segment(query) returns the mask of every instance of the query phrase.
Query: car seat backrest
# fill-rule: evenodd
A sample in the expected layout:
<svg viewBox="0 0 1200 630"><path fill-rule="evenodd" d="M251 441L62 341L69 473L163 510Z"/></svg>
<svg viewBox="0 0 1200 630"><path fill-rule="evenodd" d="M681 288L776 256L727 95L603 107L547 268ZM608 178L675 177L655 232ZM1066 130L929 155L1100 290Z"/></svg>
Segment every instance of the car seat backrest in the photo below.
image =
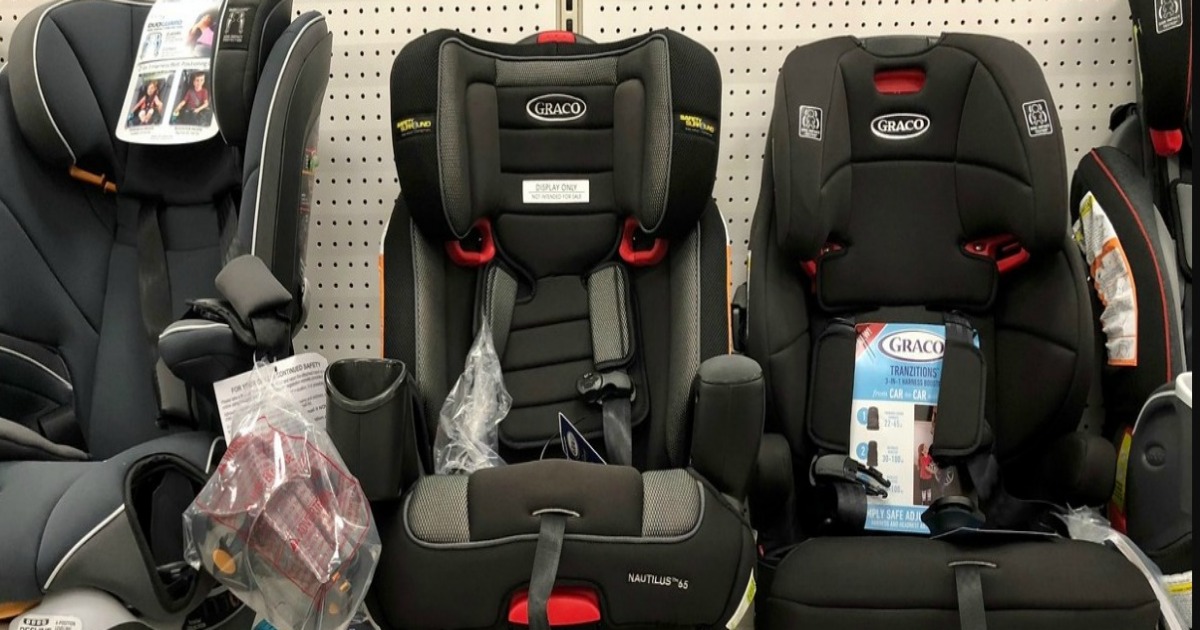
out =
<svg viewBox="0 0 1200 630"><path fill-rule="evenodd" d="M183 315L188 300L215 296L213 279L225 261L252 248L253 240L296 238L302 221L279 218L274 207L259 217L260 196L241 195L244 177L254 186L260 170L271 191L300 188L302 150L293 138L308 139L308 129L280 118L303 109L306 121L315 115L310 95L289 93L269 121L265 111L256 122L234 105L224 107L233 123L219 119L222 130L234 139L276 134L294 154L295 171L282 172L280 156L264 152L242 160L242 145L228 145L219 137L192 144L171 146L132 145L114 137L143 27L153 3L106 0L70 0L43 5L26 16L13 33L10 61L0 78L0 162L15 166L0 173L0 195L17 224L0 228L0 248L11 257L12 266L0 276L0 295L38 294L38 298L0 303L0 334L61 366L58 382L71 392L64 396L82 432L81 442L94 456L104 457L160 434L152 344L139 293L139 267L161 268L167 320ZM214 72L237 77L236 81L210 83L212 89L226 93L243 90L242 80L287 82L302 70L299 57L286 64L281 50L270 64L260 53L274 48L279 18L264 19L252 40L260 56L237 67L219 51ZM145 216L155 216L161 236L161 262L145 263L146 247L138 247ZM302 38L304 55L329 42L322 18L311 16L321 27ZM283 7L283 16L290 19L290 3L263 1L263 6ZM301 39L298 29L282 37L287 42ZM319 100L325 86L313 83ZM289 274L287 287L295 289L296 280Z"/></svg>
<svg viewBox="0 0 1200 630"><path fill-rule="evenodd" d="M1188 0L1130 0L1139 64L1143 111L1155 151L1162 156L1175 155L1184 145L1184 127L1190 132L1190 118L1192 74L1192 3Z"/></svg>
<svg viewBox="0 0 1200 630"><path fill-rule="evenodd" d="M1083 401L1093 338L1081 265L1067 238L1065 157L1058 114L1037 62L1017 44L990 37L949 33L939 38L834 38L796 49L785 61L779 79L768 160L773 189L774 244L795 267L807 266L815 296L814 326L833 316L852 315L860 320L941 323L942 311L961 310L979 331L989 373L985 407L1001 458L1011 458L1043 442L1039 438L1075 428ZM820 365L813 366L808 435L817 445L846 451L847 411L823 407ZM787 425L797 426L802 407L776 409ZM781 381L797 375L778 373L771 377L775 392L796 387ZM796 334L770 332L770 353L778 353L775 340L796 339ZM1036 364L1039 368L1036 382L1025 370ZM787 304L783 293L769 298Z"/></svg>
<svg viewBox="0 0 1200 630"><path fill-rule="evenodd" d="M663 338L651 339L646 327L678 308L696 308L697 293L677 304L646 297L646 274L669 278L670 268L682 265L703 213L717 214L711 199L717 156L721 79L714 57L702 46L667 30L613 43L496 44L445 30L416 39L399 53L392 72L393 138L403 206L423 238L449 246L454 264L447 273L482 263L480 252L454 253L482 238L493 244L495 256L483 270L478 291L452 310L487 310L515 406L499 429L503 445L512 449L540 449L558 430L555 411L564 411L591 438L600 428L599 408L580 401L575 381L587 371L626 364L637 391L632 404L635 426L676 395L658 392L667 379L646 369L668 354ZM435 419L448 383L455 379L467 347L453 341L436 363L407 345L473 336L480 319L476 316L470 328L454 323L423 340L405 341L402 320L385 321L388 356L410 357L430 414ZM596 322L590 315L588 284L614 260L604 276L614 299L641 311L622 321ZM614 344L611 363L592 354L595 341ZM496 328L496 291L509 294L498 302L507 325ZM417 307L386 305L387 318ZM406 230L393 219L387 239ZM715 269L724 283L724 251ZM713 307L724 322L723 307L713 300ZM722 350L727 344L723 325L719 326ZM643 253L642 242L657 244ZM454 284L449 278L428 283ZM661 264L654 254L666 252Z"/></svg>

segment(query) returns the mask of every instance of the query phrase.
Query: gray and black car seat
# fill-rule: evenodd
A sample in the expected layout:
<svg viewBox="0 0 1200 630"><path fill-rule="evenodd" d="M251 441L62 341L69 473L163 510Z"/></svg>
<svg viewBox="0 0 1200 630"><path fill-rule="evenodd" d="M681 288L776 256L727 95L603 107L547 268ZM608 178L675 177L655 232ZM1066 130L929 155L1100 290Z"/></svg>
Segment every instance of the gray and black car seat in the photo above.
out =
<svg viewBox="0 0 1200 630"><path fill-rule="evenodd" d="M237 36L218 36L210 95L222 135L202 143L177 146L130 145L114 137L150 2L123 0L65 0L33 9L17 26L0 79L0 433L0 607L9 617L61 592L87 588L106 593L148 620L180 619L206 595L213 583L183 564L181 516L222 449L209 383L247 367L254 355L287 354L299 309L291 298L300 295L307 206L300 199L318 111L327 81L331 41L323 17L313 12L293 21L288 0L228 0L221 15L240 14ZM196 317L185 325L171 323L187 312Z"/></svg>
<svg viewBox="0 0 1200 630"><path fill-rule="evenodd" d="M722 627L737 615L751 580L756 547L742 506L762 426L762 376L753 361L729 355L727 234L712 191L718 154L721 84L717 61L706 48L674 32L660 31L613 43L589 44L567 32L542 33L530 44L500 44L438 30L415 39L397 55L391 79L394 148L401 190L383 244L385 356L404 360L414 376L423 440L432 443L440 409L482 323L491 328L513 407L499 426L500 453L509 464L464 475L423 475L399 496L372 504L384 545L369 600L375 620L391 628L558 627ZM609 465L565 460L558 448L560 411L607 457ZM608 440L602 408L628 403L629 444ZM422 449L423 468L428 472L430 452Z"/></svg>
<svg viewBox="0 0 1200 630"><path fill-rule="evenodd" d="M1061 124L1037 60L1015 43L987 36L948 34L938 37L835 38L800 47L789 54L779 76L760 199L752 230L753 267L749 276L749 355L761 363L768 387L767 431L784 435L795 472L796 545L767 539L756 622L763 628L1063 630L1154 630L1159 620L1159 606L1146 580L1123 556L1104 546L1052 535L1052 504L1101 505L1111 493L1115 453L1105 439L1076 432L1087 396L1095 347L1086 273L1079 251L1068 235L1067 178ZM946 325L947 339L931 453L941 468L955 467L970 493L937 501L922 517L936 536L864 534L865 490L882 486L848 459L857 322L905 322Z"/></svg>
<svg viewBox="0 0 1200 630"><path fill-rule="evenodd" d="M1114 131L1106 146L1094 148L1080 161L1072 182L1071 208L1077 220L1083 201L1100 206L1112 224L1131 271L1136 289L1136 353L1131 360L1104 356L1105 430L1109 436L1135 421L1142 402L1154 390L1190 368L1191 342L1191 244L1192 236L1190 95L1191 77L1191 2L1131 0L1140 73L1138 102L1117 108L1112 117ZM1096 303L1097 314L1105 305Z"/></svg>

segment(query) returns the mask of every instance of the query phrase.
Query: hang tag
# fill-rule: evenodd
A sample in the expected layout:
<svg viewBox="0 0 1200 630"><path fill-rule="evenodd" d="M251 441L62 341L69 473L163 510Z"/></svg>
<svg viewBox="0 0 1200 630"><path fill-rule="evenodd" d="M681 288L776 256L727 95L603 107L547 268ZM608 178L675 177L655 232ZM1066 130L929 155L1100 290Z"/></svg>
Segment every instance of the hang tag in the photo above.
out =
<svg viewBox="0 0 1200 630"><path fill-rule="evenodd" d="M561 447L567 459L590 463L606 464L606 462L584 436L566 416L560 412L558 416L559 420Z"/></svg>
<svg viewBox="0 0 1200 630"><path fill-rule="evenodd" d="M324 374L329 362L317 353L304 353L271 364L263 368L273 371L276 384L286 389L288 395L298 402L305 415L320 429L325 430L327 400L324 385ZM257 389L263 385L255 379L254 371L250 371L216 382L213 386L223 431L227 442L232 440L233 424L252 411L258 399Z"/></svg>

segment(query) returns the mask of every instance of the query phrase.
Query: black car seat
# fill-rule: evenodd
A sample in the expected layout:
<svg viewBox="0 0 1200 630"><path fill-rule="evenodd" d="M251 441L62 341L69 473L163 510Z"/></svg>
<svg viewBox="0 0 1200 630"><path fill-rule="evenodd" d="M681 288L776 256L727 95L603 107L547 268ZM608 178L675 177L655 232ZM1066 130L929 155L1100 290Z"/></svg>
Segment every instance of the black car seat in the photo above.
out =
<svg viewBox="0 0 1200 630"><path fill-rule="evenodd" d="M711 193L718 154L721 84L716 59L704 47L674 32L660 31L613 43L591 44L564 32L542 33L530 44L494 44L447 30L418 37L398 54L391 78L393 137L401 191L383 245L385 356L405 361L413 374L427 441L433 442L439 413L481 322L490 324L513 407L499 427L499 452L509 464L464 475L423 475L397 500L373 503L384 546L370 599L374 620L392 628L499 628L514 623L542 628L579 622L598 627L720 627L741 613L751 580L756 548L742 506L761 430L761 375L752 360L729 355L727 234ZM613 398L630 403L631 449L606 442L601 404L589 403L585 386L594 380ZM611 463L629 457L633 467L562 460L557 413L563 412Z"/></svg>
<svg viewBox="0 0 1200 630"><path fill-rule="evenodd" d="M1191 243L1192 237L1190 96L1191 74L1191 3L1131 0L1140 71L1139 102L1117 108L1112 116L1114 131L1107 144L1092 150L1081 159L1072 181L1071 208L1077 222L1083 207L1098 208L1107 216L1127 263L1134 287L1135 345L1132 355L1104 354L1105 430L1110 437L1122 427L1132 425L1143 402L1154 390L1190 368L1191 344ZM1098 317L1107 305L1097 302Z"/></svg>
<svg viewBox="0 0 1200 630"><path fill-rule="evenodd" d="M183 564L181 515L222 449L209 383L247 367L257 351L286 354L299 308L307 206L298 199L306 177L303 169L327 79L331 41L323 17L313 12L293 21L288 0L227 0L221 11L240 14L240 32L217 40L210 94L222 135L200 143L172 146L131 145L114 138L143 27L153 3L123 0L67 0L35 8L18 23L0 79L0 284L0 608L7 618L54 594L83 588L108 593L137 613L156 620L179 619L205 597L212 583ZM198 317L185 326L167 327L190 310ZM190 305L195 299L231 299Z"/></svg>
<svg viewBox="0 0 1200 630"><path fill-rule="evenodd" d="M749 355L761 363L768 385L768 431L783 434L789 444L796 480L797 547L767 541L757 626L771 628L1014 629L1153 630L1159 621L1158 605L1146 580L1123 556L1104 546L1051 535L1047 502L1098 506L1111 492L1115 453L1104 439L1076 432L1091 381L1096 345L1083 258L1069 236L1064 148L1055 106L1036 59L1014 43L987 36L948 34L938 37L835 38L800 47L789 54L780 73L759 203L752 230L753 266L749 275ZM868 508L864 491L882 486L849 459L857 322L923 323L946 326L945 356L931 454L942 468L956 467L971 494L938 501L922 517L936 536L861 534Z"/></svg>

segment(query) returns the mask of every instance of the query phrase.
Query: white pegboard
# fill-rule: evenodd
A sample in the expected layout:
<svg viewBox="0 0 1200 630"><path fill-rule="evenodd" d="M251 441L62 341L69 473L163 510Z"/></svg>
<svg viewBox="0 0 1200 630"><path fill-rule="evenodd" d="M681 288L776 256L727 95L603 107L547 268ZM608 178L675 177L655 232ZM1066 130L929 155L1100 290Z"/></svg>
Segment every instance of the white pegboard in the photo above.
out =
<svg viewBox="0 0 1200 630"><path fill-rule="evenodd" d="M735 257L735 282L741 282L750 221L758 193L763 148L777 69L793 46L842 33L863 36L903 33L935 34L945 31L973 31L1003 36L1024 44L1042 63L1060 110L1071 167L1087 149L1105 139L1111 107L1134 99L1134 55L1126 0L867 0L692 2L574 0L581 10L580 32L604 42L667 26L696 39L715 52L724 74L722 153L715 194L728 221ZM558 11L555 0L479 2L356 0L296 0L296 12L319 10L325 14L335 38L331 78L321 124L320 167L309 249L310 314L298 347L321 351L330 358L379 354L377 253L380 234L398 191L390 147L388 83L392 58L407 41L434 28L452 28L484 38L514 41L536 31L555 27ZM41 0L0 0L0 64L6 58L9 37L17 19Z"/></svg>

